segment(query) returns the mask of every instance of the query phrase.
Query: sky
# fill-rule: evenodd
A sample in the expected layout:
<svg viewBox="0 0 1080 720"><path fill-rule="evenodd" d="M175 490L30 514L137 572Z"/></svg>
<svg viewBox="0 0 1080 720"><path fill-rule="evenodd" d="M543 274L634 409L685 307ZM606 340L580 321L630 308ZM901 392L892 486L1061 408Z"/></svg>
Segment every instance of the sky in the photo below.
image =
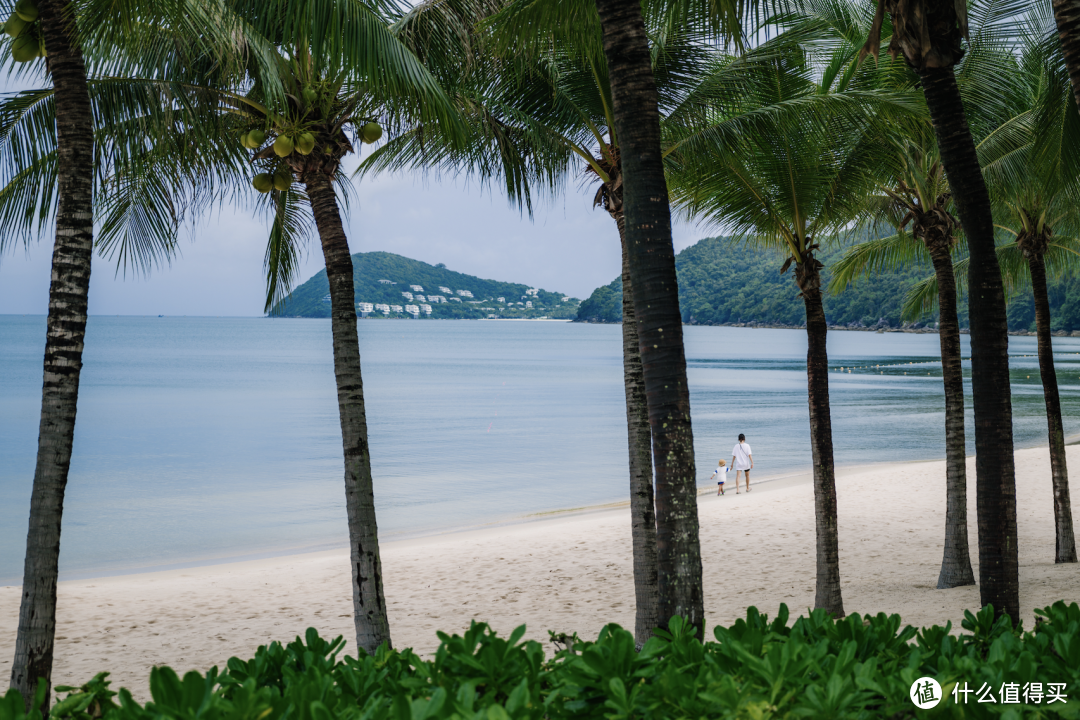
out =
<svg viewBox="0 0 1080 720"><path fill-rule="evenodd" d="M571 178L560 198L539 201L532 220L510 205L498 189L487 190L458 178L433 178L417 173L381 176L359 182L346 224L351 252L387 251L486 279L520 283L585 299L596 287L610 283L621 271L620 249L615 223L604 210L590 207L596 186ZM269 221L246 210L226 208L182 232L179 255L169 265L153 269L148 276L118 273L114 262L96 254L93 261L89 299L89 314L115 315L261 316L266 285L262 267ZM26 247L19 245L0 256L0 314L47 314L52 235ZM312 241L304 256L298 281L302 283L324 267L320 247ZM700 227L676 224L674 232L677 252L711 233Z"/></svg>

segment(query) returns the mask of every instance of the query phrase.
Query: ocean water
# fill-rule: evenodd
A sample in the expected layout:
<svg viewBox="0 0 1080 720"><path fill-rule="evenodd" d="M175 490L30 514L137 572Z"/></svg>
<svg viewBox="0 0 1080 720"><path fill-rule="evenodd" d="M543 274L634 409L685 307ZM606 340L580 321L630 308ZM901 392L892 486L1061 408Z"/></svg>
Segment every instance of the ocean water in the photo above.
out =
<svg viewBox="0 0 1080 720"><path fill-rule="evenodd" d="M73 578L345 545L346 537L342 462L328 319L94 317L89 322L75 443L64 515L60 575ZM627 496L625 418L622 390L620 327L547 322L511 322L378 320L359 323L380 537L395 538L512 520L533 514L623 500ZM738 432L753 446L757 478L800 471L810 467L804 331L688 326L686 340L699 481L705 483L718 457L729 457ZM835 458L840 465L943 457L943 407L937 335L831 332L829 338ZM38 427L45 318L0 315L0 584L17 584L21 574ZM1016 444L1045 443L1046 427L1033 338L1011 338ZM1080 338L1054 339L1067 435L1080 432ZM969 452L974 450L969 416Z"/></svg>

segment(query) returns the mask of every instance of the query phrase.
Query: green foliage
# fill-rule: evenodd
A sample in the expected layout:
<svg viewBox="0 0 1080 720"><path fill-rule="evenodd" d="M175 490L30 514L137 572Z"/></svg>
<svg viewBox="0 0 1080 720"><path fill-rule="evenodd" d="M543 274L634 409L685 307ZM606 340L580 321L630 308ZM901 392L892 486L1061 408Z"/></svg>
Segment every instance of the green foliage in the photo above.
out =
<svg viewBox="0 0 1080 720"><path fill-rule="evenodd" d="M703 643L694 637L693 628L677 617L637 652L632 634L616 625L605 626L594 643L562 637L568 646L547 659L537 641L522 641L524 625L504 640L478 622L462 635L439 634L441 645L431 660L383 646L373 655L338 658L344 639L325 640L313 629L290 643L261 646L251 660L229 659L226 671L189 672L181 679L170 667L153 668L150 680L151 701L142 706L124 689L115 704L104 672L80 688L56 688L70 694L51 710L54 720L338 720L568 720L638 718L921 718L908 696L914 680L930 676L942 685L943 699L932 715L951 718L1080 718L1080 605L1060 602L1036 612L1039 620L1031 633L1012 625L1007 617L995 618L991 606L965 616L962 633L952 634L951 624L918 630L902 624L899 615L852 615L838 622L819 609L790 622L785 604L772 620L752 607L731 627L716 627L713 640ZM1007 683L1022 688L1028 683L1042 683L1044 697L1040 703L1002 703L1001 691ZM0 700L0 720L27 720L21 698L14 689ZM973 693L965 703L954 702L953 687L991 688L997 703L979 703ZM1061 683L1068 702L1048 703L1049 683Z"/></svg>
<svg viewBox="0 0 1080 720"><path fill-rule="evenodd" d="M779 253L748 248L733 238L705 238L679 253L676 258L682 316L685 323L712 325L750 324L801 326L804 322L804 308L790 274L779 274L783 259ZM829 324L853 327L902 327L901 308L908 290L933 273L928 261L892 268L884 268L851 285L840 294L824 294L825 313ZM1070 274L1060 273L1047 278L1053 331L1080 331L1080 280ZM622 322L621 277L599 288L580 304L576 320L584 322ZM1022 288L1010 296L1007 308L1010 330L1034 330L1034 306L1029 289ZM832 280L832 269L850 243L844 242L818 255L825 264L822 274L823 287ZM967 327L967 304L962 297L957 307L961 327ZM922 323L934 322L936 314L922 317Z"/></svg>
<svg viewBox="0 0 1080 720"><path fill-rule="evenodd" d="M431 303L432 313L430 317L438 319L469 318L485 318L492 313L501 317L534 318L544 316L552 318L574 318L578 309L578 300L573 298L563 303L564 295L540 289L535 296L526 296L527 285L488 280L446 269L441 263L435 266L387 252L371 252L352 254L355 302L395 305L420 304L403 296L403 291L425 296L440 295L447 300L442 303ZM294 317L330 317L329 286L325 269L321 270L271 309L270 315ZM473 298L456 296L457 290L469 290ZM515 305L511 308L509 303L532 302L533 308ZM410 291L411 284L423 287L423 291ZM450 287L451 293L440 291L440 287ZM383 317L383 313L375 312L371 317ZM388 280L395 284L381 283L380 280ZM503 297L505 302L497 302L498 297ZM460 302L450 301L455 296ZM390 317L408 317L398 314Z"/></svg>
<svg viewBox="0 0 1080 720"><path fill-rule="evenodd" d="M684 323L709 325L747 323L799 326L805 322L805 308L790 274L779 274L785 257L778 252L755 249L732 238L705 238L676 256L680 301ZM928 265L915 264L875 275L873 282L863 282L853 285L840 295L824 295L826 316L830 324L871 327L879 324L892 327L901 326L900 309L906 290L930 270ZM621 322L621 279L616 279L612 284L598 289L581 304L577 320L596 322ZM825 265L821 284L826 285L831 278L831 266L842 254L845 243L818 255Z"/></svg>

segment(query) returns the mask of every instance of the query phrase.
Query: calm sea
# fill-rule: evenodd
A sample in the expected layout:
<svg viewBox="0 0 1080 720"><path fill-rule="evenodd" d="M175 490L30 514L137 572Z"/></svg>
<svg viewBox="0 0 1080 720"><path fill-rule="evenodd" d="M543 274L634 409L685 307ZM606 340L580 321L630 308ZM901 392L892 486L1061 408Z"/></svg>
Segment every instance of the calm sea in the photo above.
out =
<svg viewBox="0 0 1080 720"><path fill-rule="evenodd" d="M296 319L92 317L89 322L77 428L64 516L60 574L68 578L345 545L343 476L329 321ZM377 320L359 323L380 533L390 538L505 521L535 513L617 501L627 497L625 424L619 326L539 322ZM749 436L759 478L809 468L804 332L688 326L686 336L699 479L704 484L718 456L729 456L739 431ZM828 345L833 367L857 368L831 374L831 392L836 462L841 465L943 457L943 404L936 335L831 332ZM21 573L38 426L45 319L0 315L0 584L17 584ZM1016 444L1045 443L1046 427L1033 338L1011 338ZM1080 338L1055 339L1067 434L1080 430Z"/></svg>

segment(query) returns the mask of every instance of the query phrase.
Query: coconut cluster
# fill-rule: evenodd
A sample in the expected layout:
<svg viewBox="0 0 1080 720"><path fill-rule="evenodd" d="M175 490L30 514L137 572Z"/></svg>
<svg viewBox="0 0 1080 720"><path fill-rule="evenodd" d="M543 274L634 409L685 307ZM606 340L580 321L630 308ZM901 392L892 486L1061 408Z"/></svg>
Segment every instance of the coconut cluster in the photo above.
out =
<svg viewBox="0 0 1080 720"><path fill-rule="evenodd" d="M276 169L272 172L258 173L251 182L257 191L264 193L289 190L293 180L293 174L285 159L295 153L305 156L310 155L315 149L317 142L316 134L311 131L312 123L301 122L284 127L271 128L269 133L277 133L275 138L262 129L256 127L241 134L240 140L243 147L256 151L256 158L271 159L276 155ZM298 97L290 95L291 100L305 116L322 100L326 102L328 93L326 87L304 86ZM367 122L359 127L359 137L365 143L374 143L382 137L383 129L376 122ZM323 151L329 155L333 150L328 145ZM269 139L270 146L263 148Z"/></svg>
<svg viewBox="0 0 1080 720"><path fill-rule="evenodd" d="M13 39L10 46L12 57L15 61L22 63L29 62L39 57L46 57L44 38L39 19L39 10L34 0L18 0L15 6L15 10L4 25L4 31Z"/></svg>

